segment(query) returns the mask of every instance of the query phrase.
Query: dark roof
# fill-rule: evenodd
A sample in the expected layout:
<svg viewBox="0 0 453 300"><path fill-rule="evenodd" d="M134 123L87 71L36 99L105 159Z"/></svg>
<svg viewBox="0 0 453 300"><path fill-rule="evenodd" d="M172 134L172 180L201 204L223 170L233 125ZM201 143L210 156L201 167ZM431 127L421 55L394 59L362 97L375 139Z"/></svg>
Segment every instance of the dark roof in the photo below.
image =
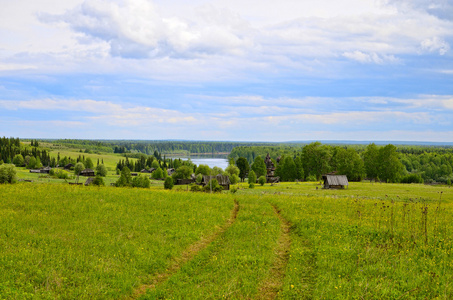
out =
<svg viewBox="0 0 453 300"><path fill-rule="evenodd" d="M346 175L324 175L322 176L325 182L330 186L348 186L348 180Z"/></svg>
<svg viewBox="0 0 453 300"><path fill-rule="evenodd" d="M94 170L87 168L88 169L83 169L85 170L81 171L80 175L83 175L94 176L95 172Z"/></svg>

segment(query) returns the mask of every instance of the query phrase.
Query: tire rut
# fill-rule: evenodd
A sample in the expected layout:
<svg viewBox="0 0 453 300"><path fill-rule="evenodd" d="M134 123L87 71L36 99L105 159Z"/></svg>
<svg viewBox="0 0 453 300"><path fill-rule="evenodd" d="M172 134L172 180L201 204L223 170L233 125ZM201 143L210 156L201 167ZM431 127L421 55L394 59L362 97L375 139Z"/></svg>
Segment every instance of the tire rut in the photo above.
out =
<svg viewBox="0 0 453 300"><path fill-rule="evenodd" d="M277 242L277 246L275 250L275 259L269 273L267 277L261 284L258 289L258 294L255 299L265 300L270 299L275 299L278 293L282 288L285 276L286 267L288 263L291 245L290 231L291 223L282 216L280 211L276 205L272 205L274 211L280 220L281 224L281 234Z"/></svg>
<svg viewBox="0 0 453 300"><path fill-rule="evenodd" d="M154 288L165 281L174 274L179 271L182 266L195 257L198 253L204 249L211 243L215 240L229 228L235 221L237 217L240 207L238 201L234 200L235 205L231 213L229 220L218 230L209 236L203 237L198 241L190 246L182 253L180 257L175 258L172 264L167 268L165 272L161 273L155 275L149 284L142 285L135 290L132 295L124 298L127 299L137 299L143 295L149 290Z"/></svg>

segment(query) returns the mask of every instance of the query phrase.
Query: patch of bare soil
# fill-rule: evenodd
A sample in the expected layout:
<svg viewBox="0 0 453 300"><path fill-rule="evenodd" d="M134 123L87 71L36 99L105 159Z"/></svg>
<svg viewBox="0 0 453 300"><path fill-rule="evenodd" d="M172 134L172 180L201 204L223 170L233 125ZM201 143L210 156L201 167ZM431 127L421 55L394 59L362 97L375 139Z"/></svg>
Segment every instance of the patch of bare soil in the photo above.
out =
<svg viewBox="0 0 453 300"><path fill-rule="evenodd" d="M256 299L261 299L265 300L270 299L275 299L279 291L282 287L285 275L286 267L288 263L290 250L291 246L290 231L290 223L281 215L280 211L277 207L273 205L274 210L281 222L281 234L277 242L277 245L275 251L275 259L268 275L266 279L263 281L258 289L258 294Z"/></svg>
<svg viewBox="0 0 453 300"><path fill-rule="evenodd" d="M143 295L150 289L154 289L158 285L165 281L174 274L186 263L195 257L197 253L203 250L219 236L227 230L235 221L237 217L239 210L239 204L235 199L235 205L231 213L229 220L221 228L211 235L206 237L202 237L199 241L191 245L182 253L180 257L175 258L173 262L167 269L165 272L155 275L149 284L142 285L136 289L132 295L125 299L136 299Z"/></svg>

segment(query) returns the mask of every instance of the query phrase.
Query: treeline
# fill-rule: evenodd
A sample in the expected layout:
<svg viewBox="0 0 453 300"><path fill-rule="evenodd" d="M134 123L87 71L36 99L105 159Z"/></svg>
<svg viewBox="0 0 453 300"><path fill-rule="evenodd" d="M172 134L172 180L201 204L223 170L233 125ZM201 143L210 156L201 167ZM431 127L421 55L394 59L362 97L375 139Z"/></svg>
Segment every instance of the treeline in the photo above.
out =
<svg viewBox="0 0 453 300"><path fill-rule="evenodd" d="M5 163L13 163L17 166L31 166L31 168L46 166L51 166L56 164L55 158L51 158L49 153L47 150L39 148L39 142L35 140L32 140L30 145L26 145L20 142L20 138L8 138L4 137L0 139L0 164Z"/></svg>
<svg viewBox="0 0 453 300"><path fill-rule="evenodd" d="M239 158L245 159L252 169L257 162L261 163L262 159L268 152L276 167L275 175L280 177L282 181L307 180L319 180L321 175L335 171L339 174L346 175L353 181L359 181L366 178L372 180L388 182L403 182L407 183L416 182L434 183L436 182L450 184L453 179L453 149L449 147L401 146L397 147L393 145L377 146L375 144L339 146L326 145L316 142L300 147L283 146L261 147L237 147L231 152L229 158L237 162Z"/></svg>

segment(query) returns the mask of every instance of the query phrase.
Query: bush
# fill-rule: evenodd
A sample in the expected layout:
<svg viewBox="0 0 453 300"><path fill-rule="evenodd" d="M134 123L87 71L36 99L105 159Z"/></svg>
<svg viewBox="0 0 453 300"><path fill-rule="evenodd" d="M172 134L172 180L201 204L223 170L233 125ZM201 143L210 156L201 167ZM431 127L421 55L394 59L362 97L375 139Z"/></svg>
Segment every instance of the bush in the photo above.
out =
<svg viewBox="0 0 453 300"><path fill-rule="evenodd" d="M13 164L17 167L22 167L25 163L25 161L22 155L20 154L16 154L18 155L14 156L13 160Z"/></svg>
<svg viewBox="0 0 453 300"><path fill-rule="evenodd" d="M195 184L191 184L190 186L190 190L193 192L197 192L202 191L202 187L199 185Z"/></svg>
<svg viewBox="0 0 453 300"><path fill-rule="evenodd" d="M196 183L200 183L199 184L202 182L203 176L201 173L197 175L196 178Z"/></svg>
<svg viewBox="0 0 453 300"><path fill-rule="evenodd" d="M51 171L51 172L54 171L53 173L54 173L53 175L60 179L69 179L69 173L63 170L61 170L57 169L55 172L53 168Z"/></svg>
<svg viewBox="0 0 453 300"><path fill-rule="evenodd" d="M419 174L408 174L401 179L401 183L423 183L423 179L422 178Z"/></svg>
<svg viewBox="0 0 453 300"><path fill-rule="evenodd" d="M81 172L82 171L85 169L85 165L83 163L79 162L75 165L74 169L74 173L75 175L79 175Z"/></svg>
<svg viewBox="0 0 453 300"><path fill-rule="evenodd" d="M106 167L102 164L99 164L96 168L96 175L98 175L104 177L107 175L107 171Z"/></svg>
<svg viewBox="0 0 453 300"><path fill-rule="evenodd" d="M252 184L254 185L256 182L256 176L254 171L252 171L254 170L250 171L248 177L248 181L249 185Z"/></svg>
<svg viewBox="0 0 453 300"><path fill-rule="evenodd" d="M133 187L146 188L150 188L150 179L146 176L140 176L142 175L135 177L132 180L132 185Z"/></svg>
<svg viewBox="0 0 453 300"><path fill-rule="evenodd" d="M266 177L264 176L260 176L258 180L258 182L262 187L266 182Z"/></svg>
<svg viewBox="0 0 453 300"><path fill-rule="evenodd" d="M249 188L252 189L256 186L255 185L254 183L249 183Z"/></svg>
<svg viewBox="0 0 453 300"><path fill-rule="evenodd" d="M203 191L208 192L210 192L212 190L214 192L219 192L223 191L223 187L219 185L217 179L212 179L207 185L203 187Z"/></svg>
<svg viewBox="0 0 453 300"><path fill-rule="evenodd" d="M164 188L170 190L172 189L174 185L173 180L171 176L168 176L165 180L164 184Z"/></svg>
<svg viewBox="0 0 453 300"><path fill-rule="evenodd" d="M239 176L235 174L234 174L229 177L231 185L232 184L237 184L240 180Z"/></svg>
<svg viewBox="0 0 453 300"><path fill-rule="evenodd" d="M100 175L96 175L95 179L93 180L92 184L98 186L105 186L105 184L104 180Z"/></svg>
<svg viewBox="0 0 453 300"><path fill-rule="evenodd" d="M233 187L230 188L230 193L234 194L239 190L237 188Z"/></svg>
<svg viewBox="0 0 453 300"><path fill-rule="evenodd" d="M128 167L124 167L122 171L121 172L120 178L116 181L115 186L119 187L130 186L131 186L132 182L132 177L130 171Z"/></svg>
<svg viewBox="0 0 453 300"><path fill-rule="evenodd" d="M0 165L0 183L14 183L17 181L16 172L15 166L11 164L4 164Z"/></svg>

